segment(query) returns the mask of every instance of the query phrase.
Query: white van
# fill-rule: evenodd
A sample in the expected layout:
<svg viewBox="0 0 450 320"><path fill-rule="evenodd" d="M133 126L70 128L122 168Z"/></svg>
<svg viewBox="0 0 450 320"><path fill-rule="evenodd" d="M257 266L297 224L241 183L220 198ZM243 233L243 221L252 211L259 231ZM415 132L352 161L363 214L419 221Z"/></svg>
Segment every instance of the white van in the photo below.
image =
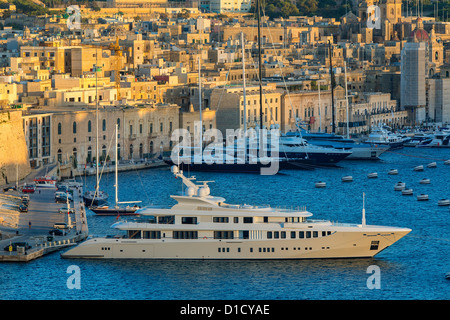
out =
<svg viewBox="0 0 450 320"><path fill-rule="evenodd" d="M53 228L56 229L68 229L68 225L65 223L54 223Z"/></svg>

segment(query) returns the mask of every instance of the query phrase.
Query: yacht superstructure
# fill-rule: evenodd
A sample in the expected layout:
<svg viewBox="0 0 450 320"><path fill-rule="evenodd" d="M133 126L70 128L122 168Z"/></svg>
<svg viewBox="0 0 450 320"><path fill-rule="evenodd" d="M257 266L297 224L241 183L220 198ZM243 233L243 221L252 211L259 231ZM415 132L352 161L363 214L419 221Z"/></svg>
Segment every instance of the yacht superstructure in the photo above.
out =
<svg viewBox="0 0 450 320"><path fill-rule="evenodd" d="M193 182L194 178L188 178L174 165L172 171L176 178L181 178L186 188L184 194L170 196L178 203L169 208L149 207L138 210L141 219L134 221L117 221L112 227L126 234L122 236L112 236L91 238L62 254L62 258L129 259L291 259L372 257L397 241L412 230L407 228L366 225L364 208L361 224L349 224L335 223L325 220L312 220L312 214L306 208L288 209L276 208L268 206L237 205L226 203L224 198L210 195L208 180L197 184Z"/></svg>

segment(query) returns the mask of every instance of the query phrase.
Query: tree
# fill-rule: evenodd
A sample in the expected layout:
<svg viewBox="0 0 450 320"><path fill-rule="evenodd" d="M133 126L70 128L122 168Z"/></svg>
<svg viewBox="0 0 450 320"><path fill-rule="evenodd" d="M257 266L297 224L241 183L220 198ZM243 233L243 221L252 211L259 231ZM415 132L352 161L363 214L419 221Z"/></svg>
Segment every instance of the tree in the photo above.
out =
<svg viewBox="0 0 450 320"><path fill-rule="evenodd" d="M284 2L283 6L281 9L281 14L283 18L287 18L290 16L298 16L300 12L299 11L297 7L295 5L288 1Z"/></svg>
<svg viewBox="0 0 450 320"><path fill-rule="evenodd" d="M297 7L300 13L300 14L309 15L315 14L318 8L318 0L297 0Z"/></svg>

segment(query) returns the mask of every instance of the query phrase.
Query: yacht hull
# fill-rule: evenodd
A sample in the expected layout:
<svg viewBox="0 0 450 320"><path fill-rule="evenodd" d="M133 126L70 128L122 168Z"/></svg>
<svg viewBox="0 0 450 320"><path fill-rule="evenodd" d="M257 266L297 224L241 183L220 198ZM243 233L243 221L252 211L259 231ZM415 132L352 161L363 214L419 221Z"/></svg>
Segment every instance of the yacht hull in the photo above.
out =
<svg viewBox="0 0 450 320"><path fill-rule="evenodd" d="M186 240L164 239L127 239L105 238L93 238L63 253L62 258L114 259L236 259L312 259L335 258L357 258L372 257L391 245L408 233L410 229L400 229L396 231L389 230L377 232L359 231L337 232L325 237L305 239L276 239L272 240L240 239L196 239Z"/></svg>
<svg viewBox="0 0 450 320"><path fill-rule="evenodd" d="M103 205L107 203L108 196L104 195L100 196L101 197L93 196L93 193L89 192L86 192L83 196L83 200L86 206L98 206Z"/></svg>

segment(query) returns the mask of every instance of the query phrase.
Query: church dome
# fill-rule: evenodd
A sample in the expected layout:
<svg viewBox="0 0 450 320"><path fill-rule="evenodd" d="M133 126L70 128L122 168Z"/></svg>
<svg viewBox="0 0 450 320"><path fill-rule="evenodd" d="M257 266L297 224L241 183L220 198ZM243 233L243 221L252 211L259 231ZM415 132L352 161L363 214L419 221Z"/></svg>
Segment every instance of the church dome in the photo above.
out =
<svg viewBox="0 0 450 320"><path fill-rule="evenodd" d="M423 23L421 18L419 17L416 22L416 27L411 33L409 37L409 42L424 42L429 41L429 36L427 32L423 29Z"/></svg>

